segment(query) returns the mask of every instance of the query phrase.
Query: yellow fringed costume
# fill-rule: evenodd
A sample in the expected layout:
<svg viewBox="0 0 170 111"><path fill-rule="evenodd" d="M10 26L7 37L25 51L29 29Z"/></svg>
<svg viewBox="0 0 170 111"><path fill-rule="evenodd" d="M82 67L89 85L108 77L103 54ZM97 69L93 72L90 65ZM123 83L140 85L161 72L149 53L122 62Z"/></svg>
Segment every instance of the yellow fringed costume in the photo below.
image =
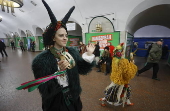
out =
<svg viewBox="0 0 170 111"><path fill-rule="evenodd" d="M114 51L114 56L112 60L112 70L110 78L112 82L111 83L110 85L106 87L105 92L105 97L98 100L102 101L102 106L105 106L105 101L110 104L113 105L117 106L122 104L122 102L124 107L125 102L128 105L132 105L134 104L130 102L131 88L129 84L130 80L134 77L137 71L137 67L134 63L134 61L132 55L130 55L130 62L128 59L122 58L123 52L123 43L122 43L116 47Z"/></svg>
<svg viewBox="0 0 170 111"><path fill-rule="evenodd" d="M135 63L130 62L126 59L122 58L123 59L119 59L115 57L112 59L112 72L110 77L111 81L112 81L116 84L122 85L124 84L128 84L131 79L134 78L135 75L137 70L137 66L135 65L133 64Z"/></svg>

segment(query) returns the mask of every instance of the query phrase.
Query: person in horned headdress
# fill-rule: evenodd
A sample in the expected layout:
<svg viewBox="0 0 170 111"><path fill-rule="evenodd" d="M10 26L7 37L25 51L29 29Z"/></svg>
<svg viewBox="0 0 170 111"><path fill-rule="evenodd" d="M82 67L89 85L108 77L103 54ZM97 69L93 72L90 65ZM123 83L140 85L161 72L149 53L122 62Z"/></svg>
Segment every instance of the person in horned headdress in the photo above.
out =
<svg viewBox="0 0 170 111"><path fill-rule="evenodd" d="M57 21L57 20L54 15L47 3L43 0L42 1L47 10L51 20L51 22L47 27L43 35L44 46L49 48L48 49L44 51L34 58L33 62L32 63L32 68L34 75L36 79L39 78L47 76L51 74L53 74L57 71L67 70L65 71L67 72L63 74L40 85L38 88L42 98L42 107L43 111L81 111L82 109L82 103L80 98L80 94L82 90L80 85L79 74L85 75L90 71L93 66L93 62L94 58L93 52L95 48L96 47L92 44L88 44L90 45L86 46L87 50L81 57L78 51L75 49L71 47L66 47L66 46L68 39L68 34L66 26L66 24L69 18L75 7L73 6L61 21Z"/></svg>
<svg viewBox="0 0 170 111"><path fill-rule="evenodd" d="M113 53L112 66L112 70L110 78L111 79L111 83L110 85L106 87L105 92L105 97L98 100L102 101L102 106L106 106L106 102L112 105L118 106L122 104L123 104L123 107L126 104L131 106L134 105L134 104L130 102L131 88L129 84L130 80L135 76L137 71L137 67L133 62L133 55L131 54L130 60L123 58L124 50L123 45L125 44L123 43L122 43L117 46L116 46L114 51Z"/></svg>

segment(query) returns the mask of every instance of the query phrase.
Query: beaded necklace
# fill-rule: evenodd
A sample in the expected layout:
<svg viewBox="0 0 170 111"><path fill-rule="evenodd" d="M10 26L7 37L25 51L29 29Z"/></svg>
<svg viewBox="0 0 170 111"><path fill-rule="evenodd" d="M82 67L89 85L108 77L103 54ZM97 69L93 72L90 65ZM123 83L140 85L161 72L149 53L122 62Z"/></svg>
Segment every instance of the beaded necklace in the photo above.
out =
<svg viewBox="0 0 170 111"><path fill-rule="evenodd" d="M61 60L61 56L64 55L65 55L65 48L57 49L55 47L51 47L50 50L50 51L55 57L56 58L60 60Z"/></svg>
<svg viewBox="0 0 170 111"><path fill-rule="evenodd" d="M54 48L56 47L51 47L50 50L51 52L55 57L56 58L59 60L67 60L69 63L70 64L68 68L69 69L73 68L75 66L75 62L73 57L69 54L67 49L66 48L58 49ZM60 51L60 52L59 53L59 51Z"/></svg>

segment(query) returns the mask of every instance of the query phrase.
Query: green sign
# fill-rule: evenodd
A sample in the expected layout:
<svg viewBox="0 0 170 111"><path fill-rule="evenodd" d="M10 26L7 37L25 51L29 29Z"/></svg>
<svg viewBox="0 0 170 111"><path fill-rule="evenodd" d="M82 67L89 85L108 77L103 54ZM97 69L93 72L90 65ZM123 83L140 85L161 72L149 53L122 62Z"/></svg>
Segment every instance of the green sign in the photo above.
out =
<svg viewBox="0 0 170 111"><path fill-rule="evenodd" d="M112 45L116 47L120 42L120 32L115 32L111 33L86 33L85 38L86 44L85 42L86 45L90 42L96 43L94 42L99 41L100 48L103 49L106 45L107 47L107 43L111 43Z"/></svg>

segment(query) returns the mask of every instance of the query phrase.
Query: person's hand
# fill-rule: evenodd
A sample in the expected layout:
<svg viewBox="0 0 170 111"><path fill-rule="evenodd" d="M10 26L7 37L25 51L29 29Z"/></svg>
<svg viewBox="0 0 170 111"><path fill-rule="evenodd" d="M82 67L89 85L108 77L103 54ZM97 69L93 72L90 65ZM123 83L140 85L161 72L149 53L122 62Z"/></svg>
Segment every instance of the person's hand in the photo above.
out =
<svg viewBox="0 0 170 111"><path fill-rule="evenodd" d="M87 51L87 55L90 56L92 55L95 49L95 45L91 43L90 44L86 46Z"/></svg>
<svg viewBox="0 0 170 111"><path fill-rule="evenodd" d="M106 64L106 62L103 63Z"/></svg>
<svg viewBox="0 0 170 111"><path fill-rule="evenodd" d="M58 67L59 65L60 70L64 70L68 68L70 66L69 62L65 60L62 60L58 62Z"/></svg>

